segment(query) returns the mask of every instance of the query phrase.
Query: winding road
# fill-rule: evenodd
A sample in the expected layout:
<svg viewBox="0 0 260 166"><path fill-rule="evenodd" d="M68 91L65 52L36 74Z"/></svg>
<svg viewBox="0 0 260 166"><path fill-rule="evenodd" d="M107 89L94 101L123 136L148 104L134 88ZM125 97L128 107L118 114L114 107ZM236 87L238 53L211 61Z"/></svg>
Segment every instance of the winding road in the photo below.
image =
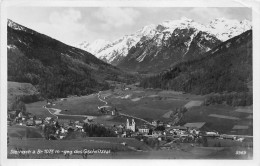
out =
<svg viewBox="0 0 260 166"><path fill-rule="evenodd" d="M59 115L64 116L70 116L74 117L77 116L84 117L89 119L93 119L97 118L96 116L82 115L76 115L62 114L60 113L62 110L55 108L47 108L44 104L43 108L44 108L52 115L56 117L57 120ZM99 100L105 104L106 105L100 106L98 106L98 109L106 107L112 107L108 105L108 102L101 98L101 92L100 90L98 94L97 92L97 96ZM119 115L120 115L136 119L140 120L146 123L151 125L151 123L150 122L138 117L137 117L123 113L120 113L119 111Z"/></svg>
<svg viewBox="0 0 260 166"><path fill-rule="evenodd" d="M125 116L136 119L140 120L148 124L152 125L151 122L145 120L141 118L126 114L124 113L120 113L119 111L119 115ZM98 105L98 109L105 107L110 107L112 106L108 106L108 102L100 98L101 97L100 93L102 92L100 91L99 90L98 97L98 98L100 101L105 103L105 105L99 107Z"/></svg>

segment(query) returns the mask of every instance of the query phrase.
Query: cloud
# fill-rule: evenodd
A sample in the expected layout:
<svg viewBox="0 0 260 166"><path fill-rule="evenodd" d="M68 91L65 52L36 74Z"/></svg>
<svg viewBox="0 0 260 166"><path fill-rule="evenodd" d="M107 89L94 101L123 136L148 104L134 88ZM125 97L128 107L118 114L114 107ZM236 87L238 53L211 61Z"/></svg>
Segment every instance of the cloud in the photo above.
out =
<svg viewBox="0 0 260 166"><path fill-rule="evenodd" d="M108 7L106 8L100 8L95 12L91 15L93 16L100 21L101 21L101 25L104 30L106 29L109 30L112 28L118 28L122 27L126 25L132 25L135 23L135 19L139 17L140 16L140 12L131 8L116 8Z"/></svg>
<svg viewBox="0 0 260 166"><path fill-rule="evenodd" d="M66 43L67 44L73 45L77 42L79 37L88 33L89 33L87 28L86 27L80 20L82 17L81 12L77 10L73 9L64 9L66 10L59 11L55 11L49 14L49 16L48 21L44 22L35 23L31 25L30 26L37 31L38 31L54 38L61 41Z"/></svg>

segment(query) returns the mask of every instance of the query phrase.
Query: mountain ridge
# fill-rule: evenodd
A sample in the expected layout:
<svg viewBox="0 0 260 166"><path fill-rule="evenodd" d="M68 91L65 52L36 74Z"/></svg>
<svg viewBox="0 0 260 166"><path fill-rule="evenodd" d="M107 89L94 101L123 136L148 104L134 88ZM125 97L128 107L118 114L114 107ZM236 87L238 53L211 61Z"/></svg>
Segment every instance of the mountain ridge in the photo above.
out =
<svg viewBox="0 0 260 166"><path fill-rule="evenodd" d="M141 82L141 86L145 88L153 88L172 89L178 91L182 91L190 93L201 94L217 93L230 92L248 92L249 90L247 84L253 80L252 71L252 30L248 30L242 34L228 40L220 44L209 51L199 58L195 59L189 61L181 62L164 71L159 74L146 78Z"/></svg>
<svg viewBox="0 0 260 166"><path fill-rule="evenodd" d="M100 60L93 55L85 51L65 44L57 40L16 23L8 19L7 29L8 35L7 43L8 71L8 81L31 83L37 87L40 92L46 98L61 97L65 97L70 94L75 94L80 95L92 93L104 89L108 89L109 85L106 81L108 80L119 81L128 81L135 78L115 67Z"/></svg>
<svg viewBox="0 0 260 166"><path fill-rule="evenodd" d="M117 40L127 38L127 40L119 43L112 42L105 47L97 50L100 51L96 51L94 55L108 63L112 64L121 68L128 69L128 61L122 64L125 59L132 59L125 57L130 56L129 53L130 50L135 48L138 44L140 45L144 42L153 38L154 38L154 43L160 51L160 46L168 42L169 43L168 39L172 36L173 32L177 29L196 29L216 38L221 42L222 42L230 38L240 34L247 30L252 28L250 21L246 20L241 21L219 18L212 20L209 24L205 25L195 22L194 20L184 17L179 20L171 20L160 23L158 25L152 24L145 26L134 33L130 35L125 35ZM138 63L146 57L141 54L135 59L136 66L140 66ZM207 52L212 47L207 47L206 50ZM157 56L159 54L154 52L153 56ZM126 44L129 39L130 47ZM187 47L185 52L183 53L187 53L189 48ZM190 44L189 41L185 41L187 45ZM132 70L136 71L135 69Z"/></svg>

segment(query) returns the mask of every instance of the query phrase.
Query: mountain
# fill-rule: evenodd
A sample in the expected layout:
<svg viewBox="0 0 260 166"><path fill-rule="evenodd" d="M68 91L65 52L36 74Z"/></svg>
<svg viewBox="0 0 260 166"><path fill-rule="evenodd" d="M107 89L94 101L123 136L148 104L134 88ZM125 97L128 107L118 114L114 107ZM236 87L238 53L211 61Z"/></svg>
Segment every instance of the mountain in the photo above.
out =
<svg viewBox="0 0 260 166"><path fill-rule="evenodd" d="M157 75L146 78L141 82L141 86L147 88L153 88L172 89L177 91L181 91L198 94L220 93L225 92L249 92L248 83L252 82L252 30L248 30L242 34L226 41L215 47L201 56L201 57L196 59L178 63L167 70Z"/></svg>
<svg viewBox="0 0 260 166"><path fill-rule="evenodd" d="M105 40L100 39L96 40L92 43L91 44L86 42L81 43L78 47L82 49L90 52L100 59L104 61L113 65L116 65L121 62L128 53L129 50L139 42L142 37L144 37L151 38L155 33L155 25L150 25L144 27L140 30L134 33L135 34L126 35L112 42L109 42Z"/></svg>
<svg viewBox="0 0 260 166"><path fill-rule="evenodd" d="M144 27L131 35L127 35L105 46L98 47L97 45L93 46L85 45L85 48L81 46L80 48L88 50L93 50L94 55L103 60L124 69L132 71L146 72L151 73L160 71L180 61L185 60L193 59L208 51L219 44L252 28L251 26L251 22L247 20L240 21L221 18L212 20L208 25L204 25L184 17L179 20L175 20L165 21L157 25L149 25Z"/></svg>
<svg viewBox="0 0 260 166"><path fill-rule="evenodd" d="M50 98L57 97L64 97L70 94L76 94L81 95L95 92L102 89L108 89L109 84L107 82L108 80L125 82L134 79L131 75L126 74L119 69L100 60L93 55L80 49L70 46L18 24L8 19L8 37L7 41L8 61L8 81L30 83L34 85L44 97Z"/></svg>
<svg viewBox="0 0 260 166"><path fill-rule="evenodd" d="M104 48L106 47L111 43L108 41L100 39L98 39L93 42L92 43L84 42L80 44L79 43L79 48L80 48L87 51L88 52L93 53L91 54L95 55L103 49Z"/></svg>

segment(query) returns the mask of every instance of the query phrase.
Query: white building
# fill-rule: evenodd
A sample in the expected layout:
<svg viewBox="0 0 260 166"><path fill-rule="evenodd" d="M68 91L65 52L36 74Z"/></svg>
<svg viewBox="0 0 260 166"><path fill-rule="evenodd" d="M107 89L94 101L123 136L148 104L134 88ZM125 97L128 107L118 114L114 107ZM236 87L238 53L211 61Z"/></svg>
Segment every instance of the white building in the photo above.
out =
<svg viewBox="0 0 260 166"><path fill-rule="evenodd" d="M126 129L133 130L131 131L135 132L135 123L134 119L132 119L132 123L130 125L128 118L126 124Z"/></svg>

